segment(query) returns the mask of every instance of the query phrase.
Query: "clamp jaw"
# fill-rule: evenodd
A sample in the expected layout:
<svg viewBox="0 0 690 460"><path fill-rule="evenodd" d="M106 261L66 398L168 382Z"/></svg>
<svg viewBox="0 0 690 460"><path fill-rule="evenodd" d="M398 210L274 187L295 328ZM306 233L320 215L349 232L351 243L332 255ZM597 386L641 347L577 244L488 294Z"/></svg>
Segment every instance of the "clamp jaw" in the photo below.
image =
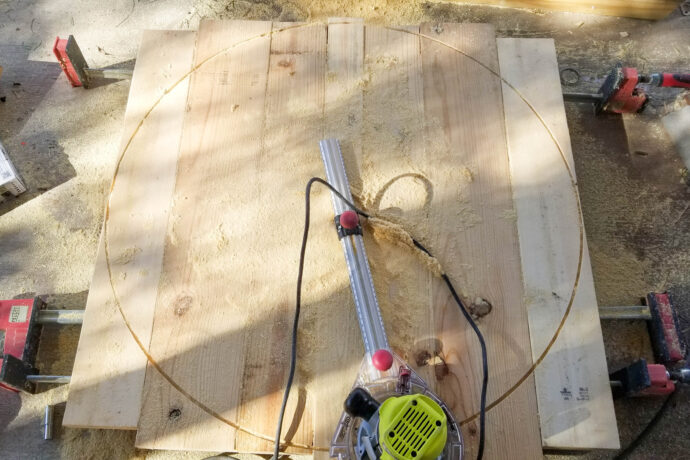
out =
<svg viewBox="0 0 690 460"><path fill-rule="evenodd" d="M603 112L620 113L634 113L642 111L648 102L648 96L638 84L647 84L651 86L664 87L690 88L690 74L672 73L654 73L647 75L640 75L636 69L631 67L624 67L619 63L609 74L596 94L576 93L564 93L564 99L573 102L589 102L594 104L596 115Z"/></svg>

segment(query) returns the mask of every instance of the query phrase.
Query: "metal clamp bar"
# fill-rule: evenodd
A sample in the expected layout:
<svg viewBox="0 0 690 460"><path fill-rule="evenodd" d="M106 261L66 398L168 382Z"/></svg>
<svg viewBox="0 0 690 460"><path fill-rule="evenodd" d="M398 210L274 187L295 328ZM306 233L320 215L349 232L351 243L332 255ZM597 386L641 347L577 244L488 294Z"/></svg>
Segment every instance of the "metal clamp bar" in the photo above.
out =
<svg viewBox="0 0 690 460"><path fill-rule="evenodd" d="M41 324L48 324L52 323L59 324L83 324L84 310L39 310L37 318L37 322Z"/></svg>
<svg viewBox="0 0 690 460"><path fill-rule="evenodd" d="M565 101L576 102L601 103L603 100L603 94L576 93L572 92L564 92L563 97Z"/></svg>
<svg viewBox="0 0 690 460"><path fill-rule="evenodd" d="M53 439L53 429L54 409L54 405L46 405L44 410L43 433L43 440L49 440Z"/></svg>
<svg viewBox="0 0 690 460"><path fill-rule="evenodd" d="M43 375L37 374L35 375L27 375L26 380L30 382L37 383L60 384L66 384L70 383L71 376L47 375Z"/></svg>
<svg viewBox="0 0 690 460"><path fill-rule="evenodd" d="M361 235L351 235L340 239L344 251L357 314L366 353L371 357L377 350L390 350L377 300L366 252ZM326 139L319 142L328 182L347 199L352 202L352 198L338 139ZM339 215L349 209L348 205L335 195L331 194L335 214Z"/></svg>
<svg viewBox="0 0 690 460"><path fill-rule="evenodd" d="M651 320L652 318L649 307L644 305L639 306L599 306L599 315L600 319L636 319Z"/></svg>
<svg viewBox="0 0 690 460"><path fill-rule="evenodd" d="M111 68L113 69L103 68L87 68L82 69L89 79L115 79L119 80L132 79L133 71L129 69Z"/></svg>

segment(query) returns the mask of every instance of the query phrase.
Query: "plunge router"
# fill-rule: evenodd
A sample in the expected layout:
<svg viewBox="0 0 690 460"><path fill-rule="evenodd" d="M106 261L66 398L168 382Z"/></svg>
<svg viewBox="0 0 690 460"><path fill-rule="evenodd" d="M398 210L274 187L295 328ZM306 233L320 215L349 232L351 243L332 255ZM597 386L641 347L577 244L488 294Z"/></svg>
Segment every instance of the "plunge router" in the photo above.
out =
<svg viewBox="0 0 690 460"><path fill-rule="evenodd" d="M356 311L364 344L365 354L352 390L345 400L344 409L330 446L330 457L341 459L429 460L436 459L461 460L463 456L463 439L456 421L447 406L411 368L407 363L390 349L378 304L362 236L362 230L357 213L350 209L348 204L331 191L337 232L345 254ZM339 144L336 139L327 139L319 142L328 182L349 201L353 201Z"/></svg>

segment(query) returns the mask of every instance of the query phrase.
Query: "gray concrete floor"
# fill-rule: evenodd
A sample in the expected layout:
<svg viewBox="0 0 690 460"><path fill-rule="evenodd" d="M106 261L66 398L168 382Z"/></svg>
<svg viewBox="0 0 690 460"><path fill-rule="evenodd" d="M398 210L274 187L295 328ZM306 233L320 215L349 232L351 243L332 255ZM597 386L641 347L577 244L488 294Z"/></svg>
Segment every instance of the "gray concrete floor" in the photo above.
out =
<svg viewBox="0 0 690 460"><path fill-rule="evenodd" d="M0 1L0 95L7 98L0 105L0 136L30 188L26 194L0 206L0 299L43 294L56 307L83 308L93 268L109 179L117 153L128 90L128 82L110 82L86 91L69 87L50 51L56 35L74 34L92 66L130 65L136 54L140 30L147 28L172 29L196 28L202 17L295 20L319 20L329 16L362 16L375 23L410 24L431 21L494 23L500 36L554 37L561 66L577 67L583 78L572 90L595 90L610 67L618 60L645 70L688 70L690 63L690 18L681 17L677 11L665 20L654 22L576 14L494 8L432 2L371 0L364 2L330 2L322 0L273 1L158 1L118 0L106 2L58 1ZM654 102L646 114L638 117L607 116L594 118L587 106L566 104L599 304L633 304L650 289L670 289L681 308L683 326L687 331L690 299L690 193L684 168L661 126L658 116L672 109L678 91L654 91ZM41 440L41 416L45 403L58 404L58 423L66 396L65 386L30 396L0 392L0 446L6 458L201 458L205 454L135 451L132 433L95 430L57 430L55 441ZM683 458L690 445L686 429L690 392L682 388L659 424L631 458ZM651 356L645 325L632 320L603 324L610 369L620 367L641 356ZM45 329L39 357L43 373L70 373L79 328ZM660 406L661 400L618 401L615 405L623 446L635 437ZM611 458L614 453L589 453L586 458Z"/></svg>

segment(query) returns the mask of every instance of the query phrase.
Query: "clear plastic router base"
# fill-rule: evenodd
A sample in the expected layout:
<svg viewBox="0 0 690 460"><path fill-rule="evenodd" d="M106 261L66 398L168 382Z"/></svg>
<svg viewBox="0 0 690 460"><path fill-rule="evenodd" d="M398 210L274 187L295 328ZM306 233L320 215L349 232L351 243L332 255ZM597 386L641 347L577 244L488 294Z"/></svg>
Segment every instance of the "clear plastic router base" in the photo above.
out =
<svg viewBox="0 0 690 460"><path fill-rule="evenodd" d="M423 379L419 376L397 355L393 353L393 365L389 371L381 372L374 368L368 355L364 358L353 387L361 387L367 390L379 403L390 397L400 396L404 394L422 394L434 400L443 410L446 414L448 422L448 437L445 448L440 458L447 460L461 460L463 456L463 441L461 432L450 410L436 394L431 390ZM360 460L361 456L358 453L360 441L360 426L364 423L362 419L354 418L343 411L331 443L330 454L331 458ZM407 372L406 384L401 388L400 370Z"/></svg>

